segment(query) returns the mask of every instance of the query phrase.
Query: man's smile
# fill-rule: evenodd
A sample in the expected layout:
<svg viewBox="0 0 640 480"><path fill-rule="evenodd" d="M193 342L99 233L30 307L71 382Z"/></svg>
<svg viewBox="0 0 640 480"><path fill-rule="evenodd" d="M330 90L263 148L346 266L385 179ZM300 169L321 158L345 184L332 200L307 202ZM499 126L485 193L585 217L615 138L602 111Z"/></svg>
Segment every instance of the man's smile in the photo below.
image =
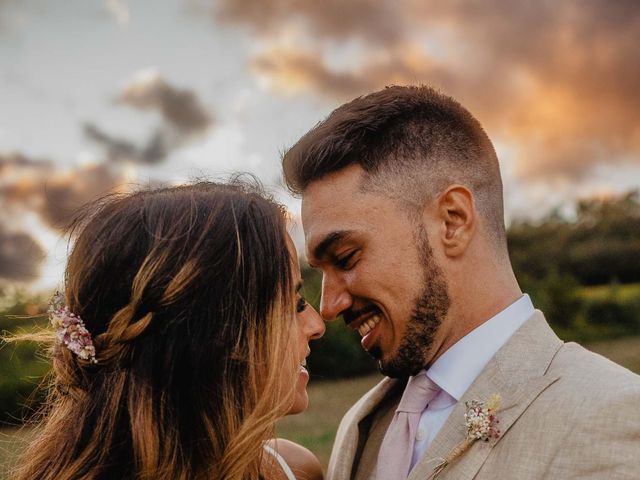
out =
<svg viewBox="0 0 640 480"><path fill-rule="evenodd" d="M381 313L379 308L375 304L370 304L358 310L348 309L342 314L346 325L350 328L359 332L373 317L378 317L377 321L379 321Z"/></svg>
<svg viewBox="0 0 640 480"><path fill-rule="evenodd" d="M350 309L344 312L345 323L352 329L358 332L362 338L361 345L365 351L369 351L372 346L376 343L376 339L378 335L376 327L380 324L384 316L379 307L374 304L370 304L358 310L354 310Z"/></svg>
<svg viewBox="0 0 640 480"><path fill-rule="evenodd" d="M358 333L363 337L375 328L380 322L382 318L379 314L374 314L365 320L361 324L357 329Z"/></svg>

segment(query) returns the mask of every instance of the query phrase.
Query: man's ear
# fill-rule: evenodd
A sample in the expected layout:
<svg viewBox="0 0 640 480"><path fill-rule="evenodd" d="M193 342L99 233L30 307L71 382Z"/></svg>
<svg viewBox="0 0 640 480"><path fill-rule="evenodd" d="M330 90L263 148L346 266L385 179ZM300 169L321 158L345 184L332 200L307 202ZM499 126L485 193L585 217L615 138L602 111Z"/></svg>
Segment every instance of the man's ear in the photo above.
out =
<svg viewBox="0 0 640 480"><path fill-rule="evenodd" d="M441 227L438 231L439 238L445 254L449 257L456 257L462 255L468 247L476 230L477 220L477 214L473 195L469 189L460 185L451 185L435 199L435 213Z"/></svg>

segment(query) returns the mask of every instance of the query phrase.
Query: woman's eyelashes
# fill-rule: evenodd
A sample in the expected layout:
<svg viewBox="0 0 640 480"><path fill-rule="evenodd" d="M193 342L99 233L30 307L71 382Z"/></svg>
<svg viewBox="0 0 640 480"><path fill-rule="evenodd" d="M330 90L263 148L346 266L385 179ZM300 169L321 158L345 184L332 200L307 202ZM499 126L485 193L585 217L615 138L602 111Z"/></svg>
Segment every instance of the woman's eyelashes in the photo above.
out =
<svg viewBox="0 0 640 480"><path fill-rule="evenodd" d="M302 297L299 297L297 301L297 304L296 309L297 313L302 313L307 308L308 304L306 300Z"/></svg>

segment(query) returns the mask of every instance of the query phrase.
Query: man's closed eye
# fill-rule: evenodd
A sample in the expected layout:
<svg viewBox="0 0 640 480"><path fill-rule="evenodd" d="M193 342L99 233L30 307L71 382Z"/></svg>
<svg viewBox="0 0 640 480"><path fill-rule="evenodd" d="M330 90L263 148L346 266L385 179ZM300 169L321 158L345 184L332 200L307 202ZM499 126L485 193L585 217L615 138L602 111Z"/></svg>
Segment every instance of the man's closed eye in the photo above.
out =
<svg viewBox="0 0 640 480"><path fill-rule="evenodd" d="M334 262L336 266L342 269L347 270L353 267L354 262L352 262L353 259L357 251L353 251L341 257L337 257Z"/></svg>

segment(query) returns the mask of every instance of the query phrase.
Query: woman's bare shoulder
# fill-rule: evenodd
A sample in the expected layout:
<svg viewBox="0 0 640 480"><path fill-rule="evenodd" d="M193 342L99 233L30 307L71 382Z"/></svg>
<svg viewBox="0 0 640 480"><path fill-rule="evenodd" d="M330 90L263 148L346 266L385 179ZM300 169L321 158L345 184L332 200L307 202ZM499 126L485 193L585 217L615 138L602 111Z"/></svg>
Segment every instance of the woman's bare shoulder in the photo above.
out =
<svg viewBox="0 0 640 480"><path fill-rule="evenodd" d="M290 467L295 475L297 480L323 480L324 477L321 465L317 457L311 451L300 445L289 440L280 438L278 439L272 439L267 443L281 455Z"/></svg>

